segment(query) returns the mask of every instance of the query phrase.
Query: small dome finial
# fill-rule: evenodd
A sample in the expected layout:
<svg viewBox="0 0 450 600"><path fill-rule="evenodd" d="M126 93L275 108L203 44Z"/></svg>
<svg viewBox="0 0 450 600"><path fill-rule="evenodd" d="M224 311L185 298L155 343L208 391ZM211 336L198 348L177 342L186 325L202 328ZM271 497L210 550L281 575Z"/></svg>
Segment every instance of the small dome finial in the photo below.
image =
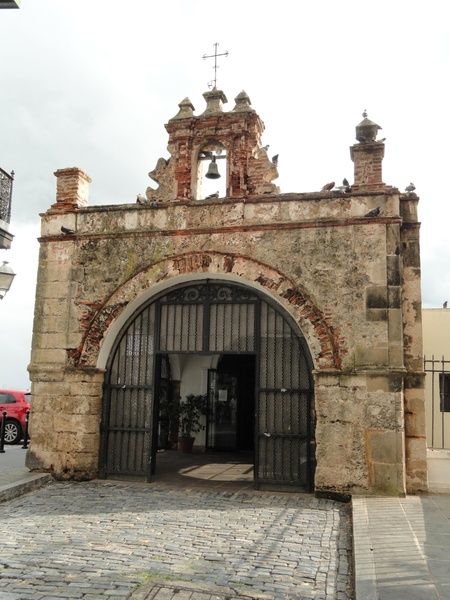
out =
<svg viewBox="0 0 450 600"><path fill-rule="evenodd" d="M178 104L179 108L179 112L170 120L190 118L194 117L194 107L192 103L188 97L186 97Z"/></svg>
<svg viewBox="0 0 450 600"><path fill-rule="evenodd" d="M367 110L365 109L362 114L363 119L356 127L356 139L361 143L372 143L376 141L377 134L381 127L372 121L367 117Z"/></svg>
<svg viewBox="0 0 450 600"><path fill-rule="evenodd" d="M233 112L244 112L253 111L251 106L251 102L249 97L245 91L241 91L236 97L235 100L236 103L234 109L233 107Z"/></svg>

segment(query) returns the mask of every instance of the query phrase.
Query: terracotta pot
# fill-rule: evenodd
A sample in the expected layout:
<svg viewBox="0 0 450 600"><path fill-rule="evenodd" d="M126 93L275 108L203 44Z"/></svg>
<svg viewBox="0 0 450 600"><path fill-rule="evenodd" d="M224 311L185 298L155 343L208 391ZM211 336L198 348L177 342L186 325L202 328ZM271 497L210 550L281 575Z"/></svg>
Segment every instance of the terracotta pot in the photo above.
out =
<svg viewBox="0 0 450 600"><path fill-rule="evenodd" d="M195 438L191 437L179 437L178 442L178 449L183 453L192 453L193 449L193 446Z"/></svg>

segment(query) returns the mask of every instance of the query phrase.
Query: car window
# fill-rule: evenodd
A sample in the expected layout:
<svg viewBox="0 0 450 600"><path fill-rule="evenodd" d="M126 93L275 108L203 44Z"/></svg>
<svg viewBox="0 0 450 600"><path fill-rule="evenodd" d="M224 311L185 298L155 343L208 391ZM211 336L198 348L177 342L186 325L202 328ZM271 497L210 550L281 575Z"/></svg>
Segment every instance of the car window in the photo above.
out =
<svg viewBox="0 0 450 600"><path fill-rule="evenodd" d="M16 403L16 401L15 397L9 394L1 393L0 394L0 404L9 404Z"/></svg>

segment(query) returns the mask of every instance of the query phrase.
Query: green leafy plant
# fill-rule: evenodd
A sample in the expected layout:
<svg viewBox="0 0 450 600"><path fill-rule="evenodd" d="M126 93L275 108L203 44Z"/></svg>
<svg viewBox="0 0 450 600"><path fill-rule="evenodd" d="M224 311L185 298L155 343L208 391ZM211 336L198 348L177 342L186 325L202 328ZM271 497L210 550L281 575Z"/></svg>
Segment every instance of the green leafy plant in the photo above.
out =
<svg viewBox="0 0 450 600"><path fill-rule="evenodd" d="M192 433L197 433L205 428L201 421L202 415L206 414L206 409L207 395L199 395L189 394L180 402L179 409L179 415L180 437L192 437Z"/></svg>

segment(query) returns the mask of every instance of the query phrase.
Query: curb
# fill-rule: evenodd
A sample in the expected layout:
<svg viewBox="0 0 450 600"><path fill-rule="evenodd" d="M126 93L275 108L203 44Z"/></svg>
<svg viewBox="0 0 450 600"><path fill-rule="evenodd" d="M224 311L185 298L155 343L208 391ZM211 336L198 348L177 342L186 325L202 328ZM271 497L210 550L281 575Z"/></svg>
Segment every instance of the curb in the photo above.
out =
<svg viewBox="0 0 450 600"><path fill-rule="evenodd" d="M39 473L30 475L27 477L9 484L1 485L0 488L0 502L4 502L40 488L50 483L53 479L51 475L47 473Z"/></svg>

